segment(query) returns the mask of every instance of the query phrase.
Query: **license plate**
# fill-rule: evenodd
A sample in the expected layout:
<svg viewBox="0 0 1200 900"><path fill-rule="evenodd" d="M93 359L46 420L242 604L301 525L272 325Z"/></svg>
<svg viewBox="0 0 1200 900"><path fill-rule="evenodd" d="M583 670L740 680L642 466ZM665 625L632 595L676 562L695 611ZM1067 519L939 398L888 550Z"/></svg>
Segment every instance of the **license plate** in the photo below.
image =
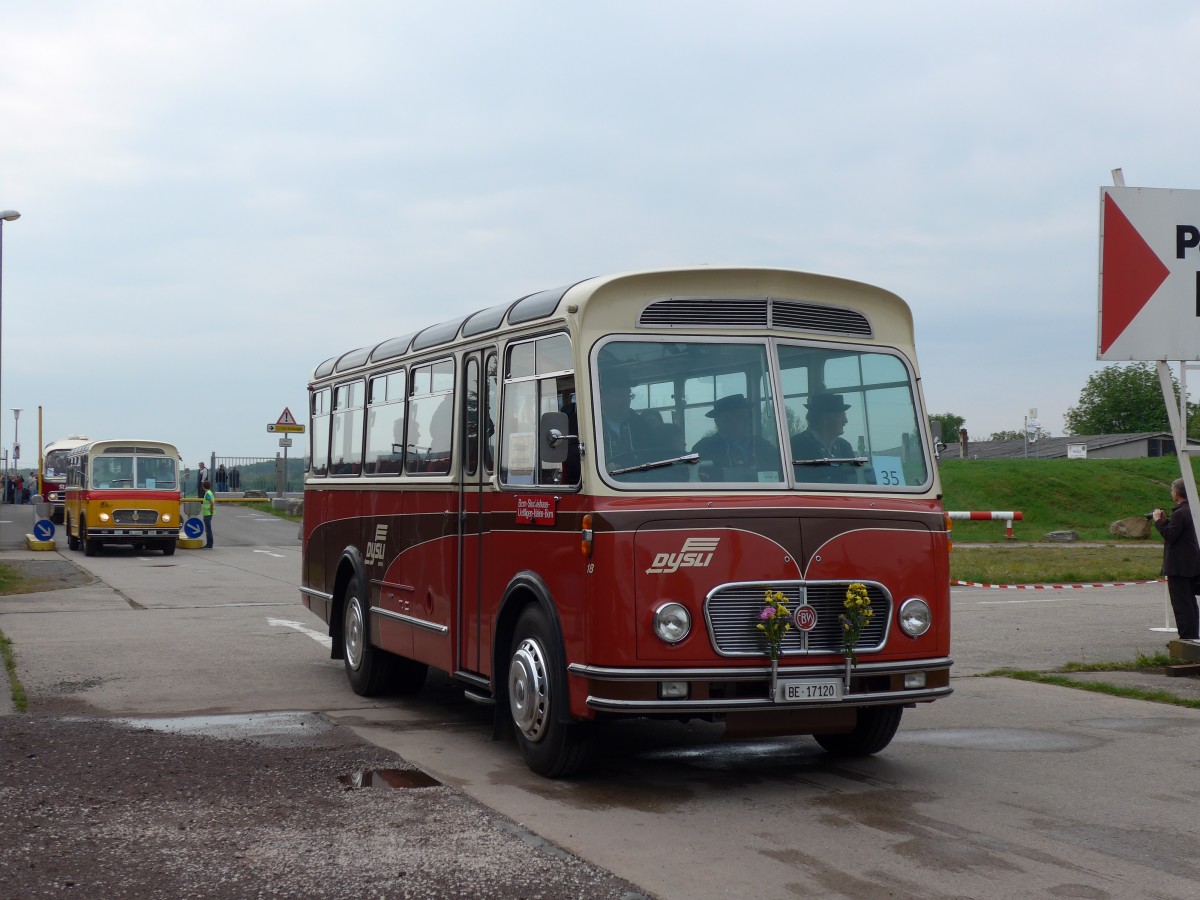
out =
<svg viewBox="0 0 1200 900"><path fill-rule="evenodd" d="M783 680L778 682L776 698L776 702L785 703L842 700L844 684L841 679L822 679L820 680Z"/></svg>

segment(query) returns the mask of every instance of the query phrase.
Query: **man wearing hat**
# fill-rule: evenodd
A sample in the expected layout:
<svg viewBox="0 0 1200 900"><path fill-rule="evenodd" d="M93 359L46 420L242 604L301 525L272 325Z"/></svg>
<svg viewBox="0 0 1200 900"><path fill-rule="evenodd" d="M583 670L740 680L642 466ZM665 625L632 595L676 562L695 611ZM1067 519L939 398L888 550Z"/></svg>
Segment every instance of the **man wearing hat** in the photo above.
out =
<svg viewBox="0 0 1200 900"><path fill-rule="evenodd" d="M610 463L615 459L624 462L630 462L635 451L657 446L663 443L655 416L651 414L643 414L631 408L631 384L628 374L622 370L602 364L600 375L601 421L606 458Z"/></svg>
<svg viewBox="0 0 1200 900"><path fill-rule="evenodd" d="M848 442L841 437L847 423L846 411L851 407L845 403L842 395L834 393L817 393L812 395L806 405L808 429L791 437L792 460L847 459L856 457L854 450ZM839 477L830 478L805 467L797 467L798 475L804 480L831 480L844 481L855 480L853 468L844 467L847 471L838 473Z"/></svg>
<svg viewBox="0 0 1200 900"><path fill-rule="evenodd" d="M717 431L699 440L691 450L701 456L700 465L710 463L722 470L743 469L742 475L724 471L716 480L758 480L760 471L773 473L778 478L780 472L778 447L753 433L752 422L753 406L742 393L720 397L705 416L714 419Z"/></svg>

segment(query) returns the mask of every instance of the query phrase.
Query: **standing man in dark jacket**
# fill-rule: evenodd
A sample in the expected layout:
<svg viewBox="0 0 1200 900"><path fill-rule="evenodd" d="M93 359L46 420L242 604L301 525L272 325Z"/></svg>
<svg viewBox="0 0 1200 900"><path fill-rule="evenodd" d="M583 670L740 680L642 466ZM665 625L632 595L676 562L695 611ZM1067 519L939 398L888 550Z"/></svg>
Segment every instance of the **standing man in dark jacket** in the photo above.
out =
<svg viewBox="0 0 1200 900"><path fill-rule="evenodd" d="M1196 598L1197 589L1200 585L1200 551L1182 477L1171 484L1171 496L1175 504L1168 518L1162 509L1155 509L1152 514L1154 524L1164 540L1164 551L1162 573L1167 579L1169 595L1180 639L1193 640L1200 638L1200 611Z"/></svg>

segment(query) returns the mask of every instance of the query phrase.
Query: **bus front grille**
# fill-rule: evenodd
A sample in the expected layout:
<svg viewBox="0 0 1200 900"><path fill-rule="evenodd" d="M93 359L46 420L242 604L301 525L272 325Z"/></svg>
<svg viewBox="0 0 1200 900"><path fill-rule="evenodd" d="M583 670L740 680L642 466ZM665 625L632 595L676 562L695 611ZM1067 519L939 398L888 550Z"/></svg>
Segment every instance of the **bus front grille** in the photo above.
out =
<svg viewBox="0 0 1200 900"><path fill-rule="evenodd" d="M157 511L150 509L118 509L113 512L113 524L123 525L151 526L157 524L159 515Z"/></svg>
<svg viewBox="0 0 1200 900"><path fill-rule="evenodd" d="M760 613L765 607L765 593L768 589L783 593L788 610L794 612L803 600L816 611L816 624L807 634L794 627L784 635L781 653L784 657L844 652L840 616L843 612L847 589L853 581L822 582L745 583L722 586L709 596L705 604L705 619L716 653L729 657L748 656L763 657L766 652L766 638L757 628ZM867 589L873 615L863 630L855 649L857 653L871 652L882 648L890 621L892 605L890 594L878 583L863 581Z"/></svg>

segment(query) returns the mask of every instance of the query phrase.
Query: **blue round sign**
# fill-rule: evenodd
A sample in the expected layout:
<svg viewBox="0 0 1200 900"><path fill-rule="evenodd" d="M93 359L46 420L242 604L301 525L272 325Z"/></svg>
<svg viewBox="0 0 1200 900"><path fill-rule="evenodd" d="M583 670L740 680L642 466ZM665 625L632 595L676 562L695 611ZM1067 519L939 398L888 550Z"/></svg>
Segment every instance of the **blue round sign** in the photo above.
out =
<svg viewBox="0 0 1200 900"><path fill-rule="evenodd" d="M202 537L204 533L204 523L199 517L191 517L184 522L183 529L184 533L187 538L192 539Z"/></svg>
<svg viewBox="0 0 1200 900"><path fill-rule="evenodd" d="M55 527L52 521L48 519L40 519L34 523L33 530L34 537L39 541L48 541L53 538L55 531Z"/></svg>

